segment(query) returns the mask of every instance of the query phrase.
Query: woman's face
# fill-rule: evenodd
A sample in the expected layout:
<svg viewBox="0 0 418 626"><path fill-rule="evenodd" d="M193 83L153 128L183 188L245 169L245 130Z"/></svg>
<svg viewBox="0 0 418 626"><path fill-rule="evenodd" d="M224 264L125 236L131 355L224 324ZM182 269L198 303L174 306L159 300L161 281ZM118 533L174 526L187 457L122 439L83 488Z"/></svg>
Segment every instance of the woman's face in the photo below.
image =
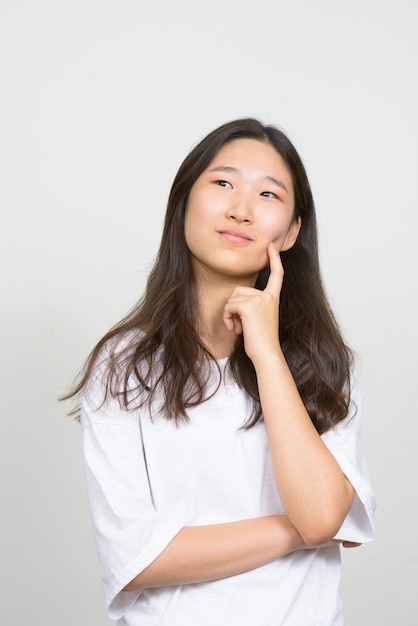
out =
<svg viewBox="0 0 418 626"><path fill-rule="evenodd" d="M233 277L253 286L259 271L268 264L267 247L272 241L278 250L288 250L295 242L300 226L300 220L293 220L294 204L294 192L290 174L282 158L271 145L253 139L237 139L223 146L206 169L195 182L190 192L185 215L185 236L187 245L191 253L193 265L196 275L201 276L216 275L220 277Z"/></svg>

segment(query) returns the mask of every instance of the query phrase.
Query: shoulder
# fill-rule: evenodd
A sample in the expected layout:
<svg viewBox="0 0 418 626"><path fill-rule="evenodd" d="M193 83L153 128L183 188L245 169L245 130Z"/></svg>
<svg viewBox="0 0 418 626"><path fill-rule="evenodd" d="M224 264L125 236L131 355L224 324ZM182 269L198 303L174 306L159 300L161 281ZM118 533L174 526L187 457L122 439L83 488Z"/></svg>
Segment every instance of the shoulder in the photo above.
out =
<svg viewBox="0 0 418 626"><path fill-rule="evenodd" d="M129 389L130 372L135 359L135 354L144 336L144 332L138 329L118 334L104 341L97 352L82 392L82 407L88 404L95 409L102 407L110 402L111 398L116 399ZM141 364L134 363L139 368Z"/></svg>
<svg viewBox="0 0 418 626"><path fill-rule="evenodd" d="M140 328L119 333L106 339L100 347L94 360L91 375L88 380L96 383L109 373L115 373L119 374L126 367L129 360L133 358L138 348L145 337L145 333Z"/></svg>

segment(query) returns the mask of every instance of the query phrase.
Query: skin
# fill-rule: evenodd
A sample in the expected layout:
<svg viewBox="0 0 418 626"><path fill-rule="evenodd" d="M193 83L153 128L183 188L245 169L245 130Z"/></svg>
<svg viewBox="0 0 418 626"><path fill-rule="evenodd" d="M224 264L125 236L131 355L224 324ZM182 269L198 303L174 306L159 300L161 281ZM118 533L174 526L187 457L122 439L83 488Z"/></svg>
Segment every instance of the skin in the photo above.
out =
<svg viewBox="0 0 418 626"><path fill-rule="evenodd" d="M227 280L232 287L241 284L253 286L259 271L268 264L267 247L272 241L278 250L286 250L292 246L299 232L300 222L293 220L294 200L293 187L290 175L282 158L270 145L250 139L239 139L224 146L194 184L190 193L185 218L185 235L187 244L191 253L195 276L202 281L222 284Z"/></svg>
<svg viewBox="0 0 418 626"><path fill-rule="evenodd" d="M286 250L294 244L300 228L300 221L293 220L294 206L294 196L291 176L281 156L269 144L249 139L239 139L224 146L194 184L190 193L185 218L185 237L191 256L200 304L199 327L200 336L216 358L230 355L236 339L223 317L224 305L237 285L253 287L259 271L269 263L267 248L272 242L277 250Z"/></svg>
<svg viewBox="0 0 418 626"><path fill-rule="evenodd" d="M283 272L279 251L289 249L296 240L301 224L293 218L294 197L291 177L281 157L271 146L255 140L239 139L223 147L192 188L186 212L185 233L195 273L199 308L199 333L216 359L231 355L237 334L243 333L245 349L255 368L266 430L268 436L277 488L287 515L263 517L224 524L183 528L155 561L131 581L125 589L182 584L218 579L258 567L295 550L313 548L331 544L352 503L354 490L316 431L306 411L282 352L277 332ZM271 272L265 291L253 289L257 274L269 262ZM346 548L358 545L344 542Z"/></svg>
<svg viewBox="0 0 418 626"><path fill-rule="evenodd" d="M231 332L244 333L245 351L255 366L265 426L267 431L277 486L285 511L305 542L310 545L318 545L328 541L337 533L351 505L354 495L353 488L342 472L338 464L317 433L304 406L281 349L277 334L280 293L283 279L283 270L279 255L272 243L268 249L271 273L266 289L262 292L248 287L236 287L224 307L224 321ZM277 384L271 386L271 380L276 380Z"/></svg>

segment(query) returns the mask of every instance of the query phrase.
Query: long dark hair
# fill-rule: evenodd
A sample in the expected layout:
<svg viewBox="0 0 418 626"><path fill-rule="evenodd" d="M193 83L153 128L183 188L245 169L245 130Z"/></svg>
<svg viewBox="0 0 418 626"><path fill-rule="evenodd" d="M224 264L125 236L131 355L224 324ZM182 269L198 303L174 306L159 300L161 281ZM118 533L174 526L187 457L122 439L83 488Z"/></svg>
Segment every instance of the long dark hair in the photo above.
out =
<svg viewBox="0 0 418 626"><path fill-rule="evenodd" d="M301 219L301 227L296 243L288 250L280 253L284 269L284 280L280 298L279 337L284 354L306 408L320 435L347 416L349 401L350 352L343 340L325 294L319 268L315 207L305 168L294 146L284 133L274 126L264 125L255 119L249 118L229 122L214 130L199 142L182 163L171 188L160 247L143 296L130 312L100 340L90 355L77 383L63 399L73 398L82 391L100 362L105 400L108 396L117 397L122 407L129 410L151 402L157 389L162 391L163 403L161 408L166 417L177 422L187 419L187 410L207 399L208 369L201 364L212 356L196 333L196 294L190 254L185 241L184 224L186 206L192 186L224 145L236 139L244 138L257 140L271 145L282 157L292 178L295 200L293 220ZM250 428L262 418L254 366L246 354L242 336L237 339L229 364L232 375L253 401L253 411L247 423ZM258 275L255 287L264 290L269 276L269 268L264 268Z"/></svg>

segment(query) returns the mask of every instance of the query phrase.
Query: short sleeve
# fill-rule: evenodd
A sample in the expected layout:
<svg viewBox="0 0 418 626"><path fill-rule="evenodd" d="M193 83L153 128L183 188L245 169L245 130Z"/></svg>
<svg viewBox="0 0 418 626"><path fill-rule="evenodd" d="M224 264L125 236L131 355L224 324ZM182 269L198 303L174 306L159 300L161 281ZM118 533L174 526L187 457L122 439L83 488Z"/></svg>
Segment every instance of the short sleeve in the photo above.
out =
<svg viewBox="0 0 418 626"><path fill-rule="evenodd" d="M156 511L153 503L151 490L147 474L146 457L144 452L138 411L128 412L121 409L117 400L109 400L102 404L100 387L91 381L82 398L81 421L87 494L94 535L101 569L106 608L111 619L120 619L141 595L141 590L125 592L121 590L160 554L184 525L171 511Z"/></svg>
<svg viewBox="0 0 418 626"><path fill-rule="evenodd" d="M374 514L376 503L371 487L361 439L362 408L356 368L353 368L351 375L351 400L348 416L334 427L321 436L323 440L339 464L344 474L352 485L355 491L355 496L351 507L335 539L363 543L373 540L374 534Z"/></svg>

